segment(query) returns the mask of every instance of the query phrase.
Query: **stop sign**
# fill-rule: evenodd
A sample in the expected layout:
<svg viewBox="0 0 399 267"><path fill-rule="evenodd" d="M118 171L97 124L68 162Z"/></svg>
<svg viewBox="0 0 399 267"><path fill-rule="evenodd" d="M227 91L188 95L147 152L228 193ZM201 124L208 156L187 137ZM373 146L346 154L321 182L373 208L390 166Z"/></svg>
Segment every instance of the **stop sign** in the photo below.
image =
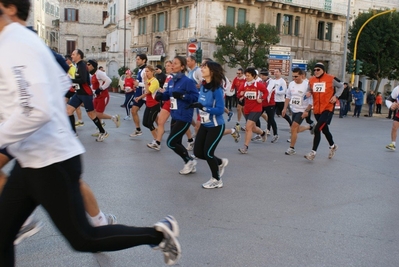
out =
<svg viewBox="0 0 399 267"><path fill-rule="evenodd" d="M198 48L196 44L194 43L190 43L188 46L188 50L190 53L194 53L196 52Z"/></svg>

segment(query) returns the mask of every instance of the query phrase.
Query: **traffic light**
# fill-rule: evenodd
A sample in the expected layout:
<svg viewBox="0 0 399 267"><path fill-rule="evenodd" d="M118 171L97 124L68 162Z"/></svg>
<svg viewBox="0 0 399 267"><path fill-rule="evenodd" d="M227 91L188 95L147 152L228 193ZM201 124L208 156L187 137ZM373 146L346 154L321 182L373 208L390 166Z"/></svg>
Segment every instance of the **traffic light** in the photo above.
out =
<svg viewBox="0 0 399 267"><path fill-rule="evenodd" d="M354 60L352 58L349 62L348 69L348 73L353 73L355 71L355 67L356 65Z"/></svg>
<svg viewBox="0 0 399 267"><path fill-rule="evenodd" d="M202 61L202 50L200 47L196 52L195 54L196 60L197 63L201 63Z"/></svg>
<svg viewBox="0 0 399 267"><path fill-rule="evenodd" d="M362 61L358 60L356 60L356 63L355 74L358 75L362 73L363 63Z"/></svg>

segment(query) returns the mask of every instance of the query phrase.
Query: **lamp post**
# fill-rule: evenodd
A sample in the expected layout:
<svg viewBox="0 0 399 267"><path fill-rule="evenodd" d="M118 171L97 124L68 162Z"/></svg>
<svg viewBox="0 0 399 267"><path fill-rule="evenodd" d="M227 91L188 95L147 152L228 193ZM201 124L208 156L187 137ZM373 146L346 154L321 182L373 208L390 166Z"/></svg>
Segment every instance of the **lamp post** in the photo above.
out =
<svg viewBox="0 0 399 267"><path fill-rule="evenodd" d="M126 67L126 21L127 13L126 4L126 0L124 0L124 48L123 52L124 56L124 63L123 67L127 68Z"/></svg>
<svg viewBox="0 0 399 267"><path fill-rule="evenodd" d="M344 53L342 63L342 76L341 76L344 82L345 82L346 64L347 55L348 37L349 28L350 12L350 1L352 0L348 0L347 16L346 21L346 31L344 43Z"/></svg>

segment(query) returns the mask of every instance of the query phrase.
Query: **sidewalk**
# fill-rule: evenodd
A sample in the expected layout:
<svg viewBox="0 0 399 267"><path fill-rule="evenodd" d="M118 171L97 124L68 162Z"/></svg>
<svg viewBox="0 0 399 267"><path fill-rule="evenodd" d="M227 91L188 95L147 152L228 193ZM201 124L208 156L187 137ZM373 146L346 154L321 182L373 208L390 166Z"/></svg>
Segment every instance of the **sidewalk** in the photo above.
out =
<svg viewBox="0 0 399 267"><path fill-rule="evenodd" d="M388 108L383 104L381 108L381 114L376 114L374 111L373 116L374 117L385 118L388 116L388 112L389 112ZM368 115L368 104L363 104L363 106L361 110L360 116L363 117L366 115ZM348 112L348 116L352 116L353 115L354 107L356 106L352 105L351 106L351 111ZM338 113L336 114L339 114L339 110L338 108ZM374 106L374 110L375 112L375 108Z"/></svg>

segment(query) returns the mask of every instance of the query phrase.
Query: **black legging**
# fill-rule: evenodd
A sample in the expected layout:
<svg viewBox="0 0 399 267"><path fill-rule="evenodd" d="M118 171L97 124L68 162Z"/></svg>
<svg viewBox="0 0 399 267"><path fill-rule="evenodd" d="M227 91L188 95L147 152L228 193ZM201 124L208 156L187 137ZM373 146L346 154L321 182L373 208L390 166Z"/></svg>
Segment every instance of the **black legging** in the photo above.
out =
<svg viewBox="0 0 399 267"><path fill-rule="evenodd" d="M157 104L156 106L150 107L147 106L144 112L143 119L143 126L147 128L151 131L155 130L154 123L158 114L160 110L160 104Z"/></svg>
<svg viewBox="0 0 399 267"><path fill-rule="evenodd" d="M315 117L317 121L316 125L314 126L315 128L314 135L313 146L312 150L317 151L321 138L321 131L322 131L326 138L330 146L334 145L333 137L329 129L328 125L331 120L330 115L332 118L332 112L326 111L325 111L321 114L315 114Z"/></svg>
<svg viewBox="0 0 399 267"><path fill-rule="evenodd" d="M225 124L214 127L206 127L201 124L201 125L197 133L194 148L194 155L200 159L206 160L210 168L212 173L212 177L220 181L219 172L219 167L222 163L222 160L214 155L215 150L223 135L225 128Z"/></svg>
<svg viewBox="0 0 399 267"><path fill-rule="evenodd" d="M225 107L229 109L230 111L232 108L233 99L235 98L235 95L231 96L227 96L226 94L225 99Z"/></svg>
<svg viewBox="0 0 399 267"><path fill-rule="evenodd" d="M125 96L125 101L123 105L124 105L126 111L126 115L129 116L130 114L130 110L132 107L133 106L134 92L130 92L132 93L126 93Z"/></svg>
<svg viewBox="0 0 399 267"><path fill-rule="evenodd" d="M79 155L68 160L37 169L23 168L16 162L0 197L0 265L5 267L14 266L14 240L21 226L38 205L42 205L49 215L57 228L65 237L74 249L83 252L114 251L145 244L159 244L163 238L163 234L150 227L130 227L122 225L110 225L99 227L94 227L90 225L87 219L80 190L81 161Z"/></svg>
<svg viewBox="0 0 399 267"><path fill-rule="evenodd" d="M276 114L280 116L282 115L282 111L284 107L284 102L276 102L275 104ZM292 123L292 122L290 118L287 114L285 114L284 119L288 122L291 127Z"/></svg>
<svg viewBox="0 0 399 267"><path fill-rule="evenodd" d="M263 107L263 112L267 112L266 113L268 117L267 121L268 125L268 129L270 132L270 126L273 130L273 135L278 135L278 131L276 122L274 117L275 115L275 106L266 106L268 107Z"/></svg>
<svg viewBox="0 0 399 267"><path fill-rule="evenodd" d="M191 122L185 122L177 120L172 119L171 124L171 129L170 134L167 140L167 146L171 149L182 158L185 163L192 159L191 158L188 153L187 149L182 145L182 138L191 125Z"/></svg>

